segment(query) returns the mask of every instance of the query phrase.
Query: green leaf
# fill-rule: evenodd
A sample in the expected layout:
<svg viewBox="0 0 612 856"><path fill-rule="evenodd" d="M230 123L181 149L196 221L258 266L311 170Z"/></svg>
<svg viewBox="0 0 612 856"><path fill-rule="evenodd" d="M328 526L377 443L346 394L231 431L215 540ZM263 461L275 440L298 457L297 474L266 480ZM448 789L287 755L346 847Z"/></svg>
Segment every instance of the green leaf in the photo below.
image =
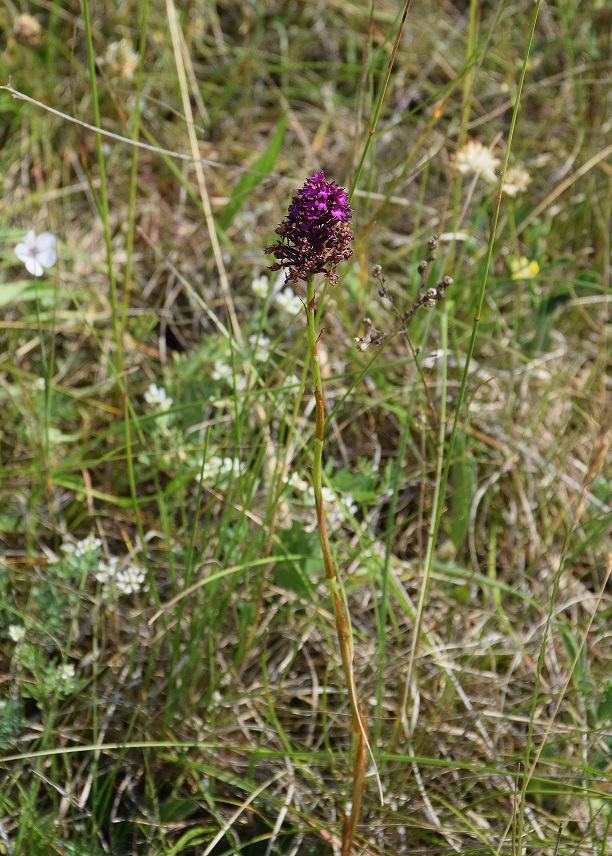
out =
<svg viewBox="0 0 612 856"><path fill-rule="evenodd" d="M579 644L565 625L561 624L559 627L559 633L563 642L570 662L576 662L572 674L572 680L574 684L581 692L585 691L584 683L588 677L588 665L586 657L586 645L583 644L579 649Z"/></svg>
<svg viewBox="0 0 612 856"><path fill-rule="evenodd" d="M205 844L210 841L211 833L211 829L205 829L201 827L190 830L178 839L178 840L170 849L166 851L167 856L178 856L178 854L185 853L189 851L194 852L192 849L197 847L197 845Z"/></svg>
<svg viewBox="0 0 612 856"><path fill-rule="evenodd" d="M564 285L560 285L549 292L540 302L539 311L542 315L550 315L554 313L558 307L562 306L571 300L573 296L568 286Z"/></svg>
<svg viewBox="0 0 612 856"><path fill-rule="evenodd" d="M451 496L450 527L450 537L457 551L464 545L468 533L471 507L476 490L475 481L475 465L467 446L466 432L459 430L456 437L455 450L455 460L451 469L451 481L453 488Z"/></svg>
<svg viewBox="0 0 612 856"><path fill-rule="evenodd" d="M218 222L221 228L226 231L237 213L256 187L270 174L276 162L280 148L282 144L285 132L287 119L285 114L280 121L275 134L269 146L264 152L251 166L251 171L245 173L239 182L230 200L221 213Z"/></svg>
<svg viewBox="0 0 612 856"><path fill-rule="evenodd" d="M354 498L357 502L367 502L376 497L376 485L378 478L377 473L370 473L364 472L363 462L359 461L359 468L356 472L349 467L344 467L334 474L331 480L334 488L338 491L339 497L341 500L343 495L349 495Z"/></svg>
<svg viewBox="0 0 612 856"><path fill-rule="evenodd" d="M612 681L608 681L605 685L597 707L597 717L599 722L602 723L612 720Z"/></svg>
<svg viewBox="0 0 612 856"><path fill-rule="evenodd" d="M569 660L572 661L576 654L577 648L576 643L568 628L564 624L559 624L559 633L562 639Z"/></svg>
<svg viewBox="0 0 612 856"><path fill-rule="evenodd" d="M44 286L40 284L36 285L36 281L32 280L25 280L7 284L0 285L0 307L12 302L40 299L44 297L52 296L54 292L53 286Z"/></svg>
<svg viewBox="0 0 612 856"><path fill-rule="evenodd" d="M278 560L276 565L275 580L277 585L290 590L303 597L311 595L313 588L311 578L322 569L322 560L319 543L315 533L306 533L299 522L294 521L291 528L280 532L278 538L280 550L288 555L300 555L305 558L296 561L295 559L284 561Z"/></svg>
<svg viewBox="0 0 612 856"><path fill-rule="evenodd" d="M160 819L163 823L167 823L185 820L192 816L198 811L199 807L197 801L190 799L172 799L160 804L159 811Z"/></svg>
<svg viewBox="0 0 612 856"><path fill-rule="evenodd" d="M593 287L589 284L574 282L570 285L563 283L555 287L543 296L537 295L534 300L535 311L533 317L535 331L531 340L525 343L523 349L528 354L548 352L551 334L556 322L556 311L574 298L575 294L580 296L593 293Z"/></svg>
<svg viewBox="0 0 612 856"><path fill-rule="evenodd" d="M26 531L26 524L24 520L24 516L22 513L12 512L9 511L0 515L0 532L7 533L21 532Z"/></svg>

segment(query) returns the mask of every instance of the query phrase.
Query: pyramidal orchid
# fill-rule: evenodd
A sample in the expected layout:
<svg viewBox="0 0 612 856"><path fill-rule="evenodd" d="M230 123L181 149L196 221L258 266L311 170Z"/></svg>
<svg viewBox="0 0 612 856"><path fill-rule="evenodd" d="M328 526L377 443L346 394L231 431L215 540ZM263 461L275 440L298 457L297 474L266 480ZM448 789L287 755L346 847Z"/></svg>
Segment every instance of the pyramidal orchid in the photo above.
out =
<svg viewBox="0 0 612 856"><path fill-rule="evenodd" d="M266 253L275 255L277 261L269 269L285 271L286 282L306 282L306 312L309 355L314 383L316 421L313 448L312 485L315 501L317 527L326 577L332 601L343 669L351 712L351 732L356 737L351 778L351 809L343 824L341 855L348 856L353 852L352 847L364 793L368 745L366 720L358 697L353 668L352 636L349 618L341 592L342 582L331 551L325 509L325 495L322 484L322 462L325 433L325 412L322 377L317 349L319 338L316 331L315 274L323 274L332 286L337 282L336 265L352 256L350 223L353 212L345 189L326 179L321 170L309 178L293 198L286 217L276 230L279 240L266 249Z"/></svg>
<svg viewBox="0 0 612 856"><path fill-rule="evenodd" d="M287 281L310 280L317 272L326 275L332 285L337 281L336 266L342 261L349 259L353 252L349 245L354 236L350 233L350 223L352 211L346 190L332 181L327 181L322 170L307 180L304 185L293 198L288 210L288 215L275 231L281 239L267 248L265 252L276 256L277 262L269 268L273 271L285 269Z"/></svg>

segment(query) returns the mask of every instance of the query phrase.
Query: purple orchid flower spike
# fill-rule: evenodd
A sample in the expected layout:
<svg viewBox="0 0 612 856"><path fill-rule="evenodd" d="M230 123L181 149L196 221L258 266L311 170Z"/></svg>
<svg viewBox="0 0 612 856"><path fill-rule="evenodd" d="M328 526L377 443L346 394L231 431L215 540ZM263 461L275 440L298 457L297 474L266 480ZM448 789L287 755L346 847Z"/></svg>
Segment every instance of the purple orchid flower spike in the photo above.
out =
<svg viewBox="0 0 612 856"><path fill-rule="evenodd" d="M349 259L353 252L349 245L354 237L350 230L352 211L346 190L335 183L325 179L324 172L320 171L307 180L304 185L293 198L286 219L275 229L281 239L266 249L266 254L275 254L277 262L269 268L273 271L286 269L286 281L297 282L301 279L308 282L317 272L326 275L333 286L337 281L336 267L339 262Z"/></svg>

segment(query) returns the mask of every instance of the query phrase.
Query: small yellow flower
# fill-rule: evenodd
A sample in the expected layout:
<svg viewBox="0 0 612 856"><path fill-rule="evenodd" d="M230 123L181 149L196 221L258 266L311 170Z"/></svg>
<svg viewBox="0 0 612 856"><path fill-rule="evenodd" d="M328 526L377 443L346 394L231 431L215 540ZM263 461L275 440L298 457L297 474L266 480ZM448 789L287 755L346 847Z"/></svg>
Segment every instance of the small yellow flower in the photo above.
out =
<svg viewBox="0 0 612 856"><path fill-rule="evenodd" d="M518 258L509 259L509 265L511 272L511 280L525 280L534 279L540 271L540 266L536 260L529 261L525 256Z"/></svg>

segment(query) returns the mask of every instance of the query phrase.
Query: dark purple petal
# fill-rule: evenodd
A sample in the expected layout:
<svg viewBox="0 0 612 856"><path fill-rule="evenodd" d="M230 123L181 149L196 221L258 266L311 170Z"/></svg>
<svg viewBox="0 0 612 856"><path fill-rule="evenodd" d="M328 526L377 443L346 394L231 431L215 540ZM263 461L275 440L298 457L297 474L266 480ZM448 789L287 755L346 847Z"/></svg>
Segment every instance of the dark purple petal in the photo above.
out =
<svg viewBox="0 0 612 856"><path fill-rule="evenodd" d="M289 207L287 217L276 230L281 239L266 249L266 253L274 253L278 262L270 267L273 271L285 268L287 279L296 282L300 279L307 280L316 273L324 273L333 285L336 280L335 267L339 262L350 258L352 251L349 245L353 238L349 227L352 211L346 190L338 186L335 182L326 180L322 170L307 180L304 185L293 198Z"/></svg>

